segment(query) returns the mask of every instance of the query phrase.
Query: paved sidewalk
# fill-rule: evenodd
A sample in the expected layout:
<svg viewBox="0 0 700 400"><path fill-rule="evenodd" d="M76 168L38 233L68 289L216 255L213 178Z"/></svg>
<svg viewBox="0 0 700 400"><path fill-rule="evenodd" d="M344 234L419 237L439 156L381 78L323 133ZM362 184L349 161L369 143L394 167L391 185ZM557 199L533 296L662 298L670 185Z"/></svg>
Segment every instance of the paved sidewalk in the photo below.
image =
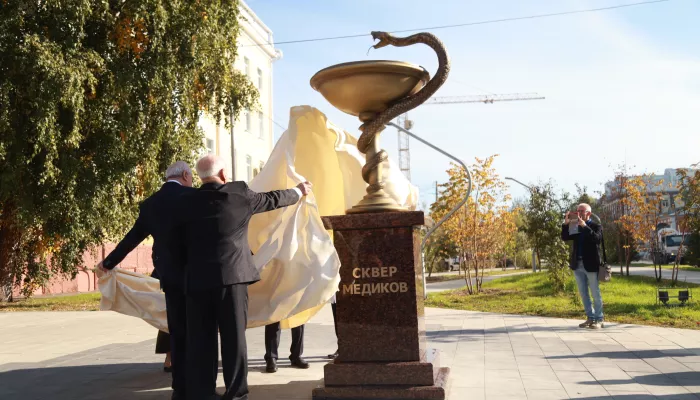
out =
<svg viewBox="0 0 700 400"><path fill-rule="evenodd" d="M431 346L441 350L442 365L452 367L449 400L504 399L665 399L700 399L700 331L612 324L600 331L582 330L575 325L581 321L481 313L450 310L427 309L426 325ZM0 313L0 400L51 398L61 400L92 399L169 399L170 375L162 372L162 356L153 354L156 331L141 320L108 312L92 312L38 313ZM336 350L330 307L326 308L306 326L305 355L312 365L308 370L293 369L284 359L277 374L263 374L264 360L263 327L247 331L250 363L251 400L274 400L311 399L311 390L321 381L326 354ZM286 358L290 340L289 331L284 331L279 355Z"/></svg>

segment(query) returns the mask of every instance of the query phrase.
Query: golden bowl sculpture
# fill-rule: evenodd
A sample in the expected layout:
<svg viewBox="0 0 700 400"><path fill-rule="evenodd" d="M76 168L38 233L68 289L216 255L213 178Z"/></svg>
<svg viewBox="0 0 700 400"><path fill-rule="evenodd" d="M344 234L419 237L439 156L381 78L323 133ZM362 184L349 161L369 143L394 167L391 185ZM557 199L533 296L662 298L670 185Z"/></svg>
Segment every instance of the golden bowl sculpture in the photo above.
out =
<svg viewBox="0 0 700 400"><path fill-rule="evenodd" d="M379 113L385 110L394 102L404 97L418 92L430 79L429 72L422 67L411 63L396 61L373 60L343 63L328 67L317 72L311 79L310 85L335 107L350 115L357 116L361 113Z"/></svg>

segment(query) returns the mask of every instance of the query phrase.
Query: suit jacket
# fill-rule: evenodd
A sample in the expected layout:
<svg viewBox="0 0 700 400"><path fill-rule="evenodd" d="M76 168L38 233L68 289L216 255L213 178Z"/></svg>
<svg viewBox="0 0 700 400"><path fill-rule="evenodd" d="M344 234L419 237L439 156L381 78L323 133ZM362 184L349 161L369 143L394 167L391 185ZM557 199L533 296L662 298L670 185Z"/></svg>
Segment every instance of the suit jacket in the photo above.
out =
<svg viewBox="0 0 700 400"><path fill-rule="evenodd" d="M572 240L573 244L570 259L570 269L576 269L577 263L577 257L579 242L582 245L581 254L585 270L588 272L598 272L601 262L599 246L602 238L602 227L597 223L589 221L584 228L579 226L579 234L569 235L568 224L563 224L562 229L561 238L565 241Z"/></svg>
<svg viewBox="0 0 700 400"><path fill-rule="evenodd" d="M111 253L104 259L103 266L108 269L112 269L118 264L137 246L150 234L154 240L152 256L156 276L160 279L161 285L166 291L170 288L182 290L184 279L184 252L173 216L177 199L183 194L197 190L180 184L176 182L167 182L155 193L141 203L139 215L132 228Z"/></svg>
<svg viewBox="0 0 700 400"><path fill-rule="evenodd" d="M269 211L294 204L300 200L300 192L296 189L282 190L260 193L250 190L245 182L237 181L222 185L211 183L204 184L197 190L183 196L179 206L183 208L177 214L181 222L181 228L187 254L185 291L190 292L199 292L233 284L254 283L260 279L259 273L254 265L248 241L248 223L254 214Z"/></svg>

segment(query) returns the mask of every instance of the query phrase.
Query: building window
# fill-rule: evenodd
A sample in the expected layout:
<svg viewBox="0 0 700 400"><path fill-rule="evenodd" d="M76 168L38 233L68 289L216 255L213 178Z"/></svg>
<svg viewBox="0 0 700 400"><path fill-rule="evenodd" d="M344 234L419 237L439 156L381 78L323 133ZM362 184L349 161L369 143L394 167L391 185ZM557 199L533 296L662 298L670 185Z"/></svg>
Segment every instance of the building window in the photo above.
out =
<svg viewBox="0 0 700 400"><path fill-rule="evenodd" d="M259 68L257 69L258 79L258 90L261 91L263 87L263 73L261 69Z"/></svg>
<svg viewBox="0 0 700 400"><path fill-rule="evenodd" d="M252 132L252 128L251 113L248 109L244 112L245 120L245 128L246 132Z"/></svg>
<svg viewBox="0 0 700 400"><path fill-rule="evenodd" d="M250 62L248 58L246 57L244 57L244 72L247 78L248 77L250 76Z"/></svg>
<svg viewBox="0 0 700 400"><path fill-rule="evenodd" d="M252 158L250 155L246 155L246 160L247 176L247 180L250 181L252 180L253 176Z"/></svg>
<svg viewBox="0 0 700 400"><path fill-rule="evenodd" d="M263 137L264 139L264 130L265 132L264 125L264 117L262 112L258 112L259 124L259 128L258 137L262 139Z"/></svg>
<svg viewBox="0 0 700 400"><path fill-rule="evenodd" d="M207 152L210 154L214 153L214 144L215 146L214 140L207 138L206 140L206 144Z"/></svg>

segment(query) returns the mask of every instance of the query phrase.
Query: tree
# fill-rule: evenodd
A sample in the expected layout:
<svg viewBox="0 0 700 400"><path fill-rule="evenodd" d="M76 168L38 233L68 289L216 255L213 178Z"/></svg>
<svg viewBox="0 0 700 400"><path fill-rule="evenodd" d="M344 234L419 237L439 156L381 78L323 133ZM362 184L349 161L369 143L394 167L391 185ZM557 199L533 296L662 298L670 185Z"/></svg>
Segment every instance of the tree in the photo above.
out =
<svg viewBox="0 0 700 400"><path fill-rule="evenodd" d="M649 242L649 234L656 231L656 225L652 226L650 222L650 215L654 213L658 204L647 197L651 192L648 184L651 180L651 176L647 175L630 176L627 172L627 166L622 166L615 171L614 183L610 199L618 203L615 215L615 222L619 228L619 253L621 257L620 274L629 276L629 267L635 252L639 246Z"/></svg>
<svg viewBox="0 0 700 400"><path fill-rule="evenodd" d="M679 191L683 204L679 211L682 215L681 220L681 224L683 228L681 232L689 236L685 241L686 251L686 258L688 262L696 266L700 266L700 168L700 163L690 166L694 169L678 169L677 174L679 178Z"/></svg>
<svg viewBox="0 0 700 400"><path fill-rule="evenodd" d="M495 266L498 259L504 254L517 231L514 214L505 203L510 199L505 191L506 185L499 177L492 165L496 155L483 159L477 159L471 170L473 190L467 202L444 224L445 230L458 249L461 269L465 271L465 280L469 294L479 293L483 280L484 269ZM454 164L448 171L449 181L441 186L444 188L437 202L433 204L432 214L438 219L445 215L466 196L469 181L466 170Z"/></svg>
<svg viewBox="0 0 700 400"><path fill-rule="evenodd" d="M428 277L431 276L437 263L448 258L451 258L455 256L457 252L454 244L450 239L448 235L442 227L440 227L434 231L426 244L425 255L425 261L428 272Z"/></svg>
<svg viewBox="0 0 700 400"><path fill-rule="evenodd" d="M0 171L0 282L5 299L12 284L21 285L26 296L56 273L74 277L85 251L102 242L120 237L133 221L138 203L161 184L164 167L178 159L193 161L202 145L202 134L196 125L201 112L210 112L218 123L223 115L256 105L257 92L245 76L232 68L237 50L239 3L202 0L186 2L159 0L135 2L121 1L4 1L0 7Z"/></svg>
<svg viewBox="0 0 700 400"><path fill-rule="evenodd" d="M536 252L538 264L542 265L542 260L547 259L548 273L556 291L564 291L566 280L570 275L569 262L570 264L569 245L561 240L561 228L563 217L571 203L568 193L562 193L559 197L555 193L551 182L531 186L529 203L526 209L527 223L526 233Z"/></svg>

